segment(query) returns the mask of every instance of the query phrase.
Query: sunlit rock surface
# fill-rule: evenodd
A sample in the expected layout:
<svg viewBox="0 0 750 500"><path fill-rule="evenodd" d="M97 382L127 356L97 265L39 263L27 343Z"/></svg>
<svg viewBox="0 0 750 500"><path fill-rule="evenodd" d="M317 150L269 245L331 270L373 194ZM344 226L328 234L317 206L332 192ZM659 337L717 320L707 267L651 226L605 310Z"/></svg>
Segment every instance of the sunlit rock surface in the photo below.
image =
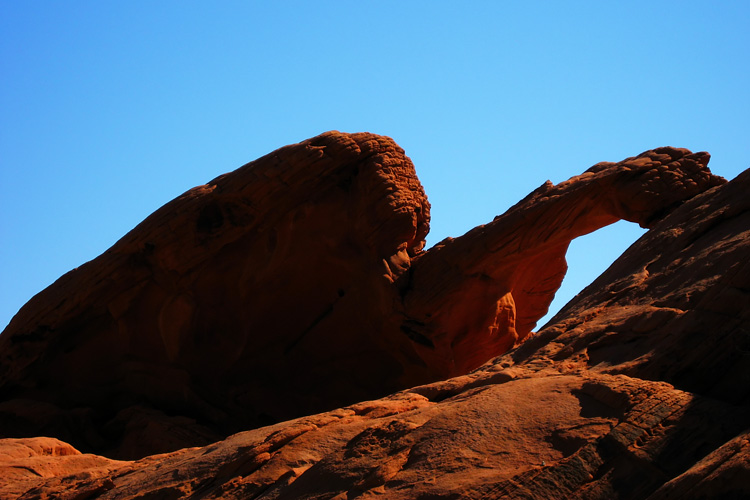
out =
<svg viewBox="0 0 750 500"><path fill-rule="evenodd" d="M0 441L0 450L8 450L0 493L11 498L83 497L90 498L364 498L385 494L387 498L698 498L750 494L748 445L750 362L750 172L727 184L707 171L708 155L666 147L617 163L603 163L556 187L547 183L492 222L423 252L430 208L409 161L391 139L365 134L330 133L280 150L190 192L160 209L103 255L68 274L25 305L0 338L0 428L9 439ZM622 218L652 229L537 334L530 334L565 274L564 254L570 239ZM201 445L132 462L112 460ZM47 435L111 458L86 454ZM302 417L262 427L265 422Z"/></svg>

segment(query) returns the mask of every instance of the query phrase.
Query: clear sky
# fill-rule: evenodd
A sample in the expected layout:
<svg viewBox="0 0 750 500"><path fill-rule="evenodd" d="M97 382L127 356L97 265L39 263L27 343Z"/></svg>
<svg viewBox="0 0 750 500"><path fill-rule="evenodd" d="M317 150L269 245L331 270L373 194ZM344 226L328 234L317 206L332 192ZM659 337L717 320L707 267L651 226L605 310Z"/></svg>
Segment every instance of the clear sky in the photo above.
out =
<svg viewBox="0 0 750 500"><path fill-rule="evenodd" d="M669 145L712 152L712 170L731 179L750 164L750 1L511 2L493 1L271 1L0 1L0 284L0 329L29 298L69 270L97 256L153 211L183 192L273 150L329 130L368 131L393 137L413 160L433 206L430 245L492 219L548 179L558 183L602 160L617 161L655 147ZM570 272L553 306L556 310L605 269L642 231L634 224L620 223L575 241L569 253Z"/></svg>

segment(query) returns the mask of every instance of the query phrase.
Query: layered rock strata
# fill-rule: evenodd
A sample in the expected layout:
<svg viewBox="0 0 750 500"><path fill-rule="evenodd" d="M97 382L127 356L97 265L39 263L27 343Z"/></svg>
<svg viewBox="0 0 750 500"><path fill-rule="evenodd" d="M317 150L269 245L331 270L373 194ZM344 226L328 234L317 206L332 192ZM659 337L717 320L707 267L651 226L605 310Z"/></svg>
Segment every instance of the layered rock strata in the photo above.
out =
<svg viewBox="0 0 750 500"><path fill-rule="evenodd" d="M159 209L102 255L65 275L22 308L0 338L0 426L5 437L52 435L81 449L119 458L132 458L213 442L232 433L336 408L467 372L524 340L546 310L565 273L564 253L571 239L623 218L648 227L681 202L724 181L707 171L708 154L663 147L617 163L601 163L560 185L545 184L494 221L423 251L430 207L410 160L392 140L378 135L329 133L279 150L194 189Z"/></svg>

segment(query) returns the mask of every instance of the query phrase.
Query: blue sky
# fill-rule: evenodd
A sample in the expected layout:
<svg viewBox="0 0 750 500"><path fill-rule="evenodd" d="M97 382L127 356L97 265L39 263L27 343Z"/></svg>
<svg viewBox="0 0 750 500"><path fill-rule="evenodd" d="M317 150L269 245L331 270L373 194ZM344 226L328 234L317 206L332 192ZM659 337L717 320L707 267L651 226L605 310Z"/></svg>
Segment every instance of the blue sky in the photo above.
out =
<svg viewBox="0 0 750 500"><path fill-rule="evenodd" d="M616 161L665 144L712 152L712 170L730 179L750 165L750 2L576 2L428 1L294 2L164 1L92 2L16 1L0 1L0 210L0 329L27 300L69 270L99 255L150 213L179 194L277 148L331 130L368 131L393 137L413 160L433 206L430 245L492 219L548 179L558 183L603 160ZM568 256L570 272L552 308L558 308L605 269L642 231L634 224L620 223L575 241Z"/></svg>

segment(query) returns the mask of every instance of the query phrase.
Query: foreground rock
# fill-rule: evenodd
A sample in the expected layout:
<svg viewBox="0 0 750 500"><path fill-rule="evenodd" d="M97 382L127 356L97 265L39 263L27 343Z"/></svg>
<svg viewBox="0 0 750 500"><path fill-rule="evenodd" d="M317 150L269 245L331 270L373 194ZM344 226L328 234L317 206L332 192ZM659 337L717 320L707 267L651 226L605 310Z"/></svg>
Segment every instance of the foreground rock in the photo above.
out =
<svg viewBox="0 0 750 500"><path fill-rule="evenodd" d="M558 185L545 184L505 214L457 239L448 239L426 252L422 251L429 224L429 205L409 159L391 139L369 134L344 134L333 132L279 150L190 191L158 210L101 256L68 273L23 307L0 337L0 428L4 437L54 436L84 450L118 458L133 458L213 442L235 432L327 410L467 372L523 340L545 312L566 271L564 254L571 239L623 218L648 226L682 201L723 181L707 170L708 154L664 147L618 163L600 163L581 175Z"/></svg>
<svg viewBox="0 0 750 500"><path fill-rule="evenodd" d="M750 174L749 170L736 179L692 199L658 222L595 282L540 331L517 348L486 363L472 373L402 391L391 396L234 435L218 443L129 462L117 462L89 455L79 455L92 466L69 465L66 473L51 474L55 464L70 460L69 449L59 442L44 446L69 450L64 455L46 452L47 460L38 465L39 453L12 455L17 479L0 481L0 493L9 492L21 498L286 498L505 498L658 499L747 498L750 494L750 239ZM34 442L11 440L0 442L0 449L34 448Z"/></svg>

